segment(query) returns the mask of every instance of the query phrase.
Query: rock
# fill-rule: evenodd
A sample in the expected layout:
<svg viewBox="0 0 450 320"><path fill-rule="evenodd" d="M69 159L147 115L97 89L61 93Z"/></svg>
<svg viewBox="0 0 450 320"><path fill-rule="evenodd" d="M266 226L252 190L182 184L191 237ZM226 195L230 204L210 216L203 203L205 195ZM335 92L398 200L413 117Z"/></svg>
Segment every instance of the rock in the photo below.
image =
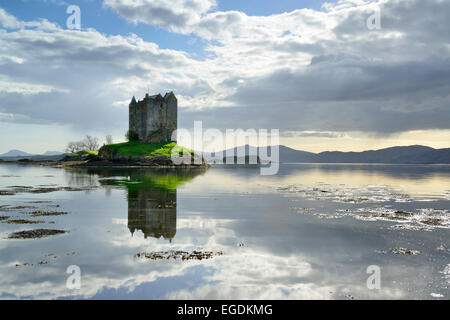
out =
<svg viewBox="0 0 450 320"><path fill-rule="evenodd" d="M102 158L100 156L91 154L92 155L87 156L86 159L89 162L95 162L102 161Z"/></svg>

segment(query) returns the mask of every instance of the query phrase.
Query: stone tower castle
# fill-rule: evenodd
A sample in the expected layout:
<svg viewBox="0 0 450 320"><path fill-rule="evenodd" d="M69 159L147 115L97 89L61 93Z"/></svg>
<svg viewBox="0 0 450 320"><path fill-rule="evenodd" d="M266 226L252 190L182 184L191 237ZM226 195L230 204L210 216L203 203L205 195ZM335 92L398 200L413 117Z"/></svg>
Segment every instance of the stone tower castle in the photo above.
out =
<svg viewBox="0 0 450 320"><path fill-rule="evenodd" d="M129 130L135 132L138 136L140 141L146 143L174 141L176 140L171 138L173 131L177 129L177 99L172 91L164 95L164 97L160 94L151 96L147 93L145 97L142 101L136 101L135 97L133 97L129 106Z"/></svg>

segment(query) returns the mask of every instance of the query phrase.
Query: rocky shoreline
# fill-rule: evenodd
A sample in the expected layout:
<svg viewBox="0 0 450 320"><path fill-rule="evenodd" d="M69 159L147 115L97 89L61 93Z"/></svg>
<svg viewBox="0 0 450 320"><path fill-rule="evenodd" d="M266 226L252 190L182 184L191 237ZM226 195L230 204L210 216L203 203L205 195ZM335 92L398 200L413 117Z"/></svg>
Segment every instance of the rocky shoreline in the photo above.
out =
<svg viewBox="0 0 450 320"><path fill-rule="evenodd" d="M59 161L35 161L27 159L12 161L8 161L0 160L0 164L17 164L22 165L45 166L59 168L69 167L78 168L106 168L111 167L134 168L207 168L211 166L202 159L202 164L195 164L193 157L191 160L191 164L174 164L170 158L162 156L150 158L121 158L107 159L96 156L85 160L77 159L75 160L63 159Z"/></svg>
<svg viewBox="0 0 450 320"><path fill-rule="evenodd" d="M152 167L161 168L196 168L207 167L211 166L202 160L202 164L195 164L193 160L190 164L174 164L170 158L164 157L154 157L156 158L144 159L117 159L109 160L107 159L89 160L81 164L71 164L70 167L98 168L109 167L137 168L143 167L144 168Z"/></svg>

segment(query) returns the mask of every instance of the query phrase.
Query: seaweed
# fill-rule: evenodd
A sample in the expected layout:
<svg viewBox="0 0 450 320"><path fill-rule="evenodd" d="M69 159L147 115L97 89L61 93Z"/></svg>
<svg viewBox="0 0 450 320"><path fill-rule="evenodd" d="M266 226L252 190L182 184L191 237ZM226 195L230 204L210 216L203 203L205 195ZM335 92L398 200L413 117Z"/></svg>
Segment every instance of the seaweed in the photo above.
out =
<svg viewBox="0 0 450 320"><path fill-rule="evenodd" d="M8 239L34 239L48 237L54 235L64 234L68 232L63 230L43 229L35 229L33 230L28 230L16 232L12 233L8 235Z"/></svg>

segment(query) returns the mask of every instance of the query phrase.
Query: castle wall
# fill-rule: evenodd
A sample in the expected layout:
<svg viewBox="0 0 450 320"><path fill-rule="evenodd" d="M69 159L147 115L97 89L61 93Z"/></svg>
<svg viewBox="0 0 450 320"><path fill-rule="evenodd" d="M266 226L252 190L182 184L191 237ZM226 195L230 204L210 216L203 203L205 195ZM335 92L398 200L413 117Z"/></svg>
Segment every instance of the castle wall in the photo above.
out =
<svg viewBox="0 0 450 320"><path fill-rule="evenodd" d="M148 143L153 142L161 142L172 141L171 137L174 130L177 130L177 99L173 93L167 93L163 98L161 95L151 96L146 95L145 99L138 102L132 101L129 106L129 128L137 133L140 141Z"/></svg>
<svg viewBox="0 0 450 320"><path fill-rule="evenodd" d="M144 102L139 102L139 103L132 105L130 103L129 110L129 129L137 133L140 139L147 136L147 127L146 127L147 111L148 109Z"/></svg>

